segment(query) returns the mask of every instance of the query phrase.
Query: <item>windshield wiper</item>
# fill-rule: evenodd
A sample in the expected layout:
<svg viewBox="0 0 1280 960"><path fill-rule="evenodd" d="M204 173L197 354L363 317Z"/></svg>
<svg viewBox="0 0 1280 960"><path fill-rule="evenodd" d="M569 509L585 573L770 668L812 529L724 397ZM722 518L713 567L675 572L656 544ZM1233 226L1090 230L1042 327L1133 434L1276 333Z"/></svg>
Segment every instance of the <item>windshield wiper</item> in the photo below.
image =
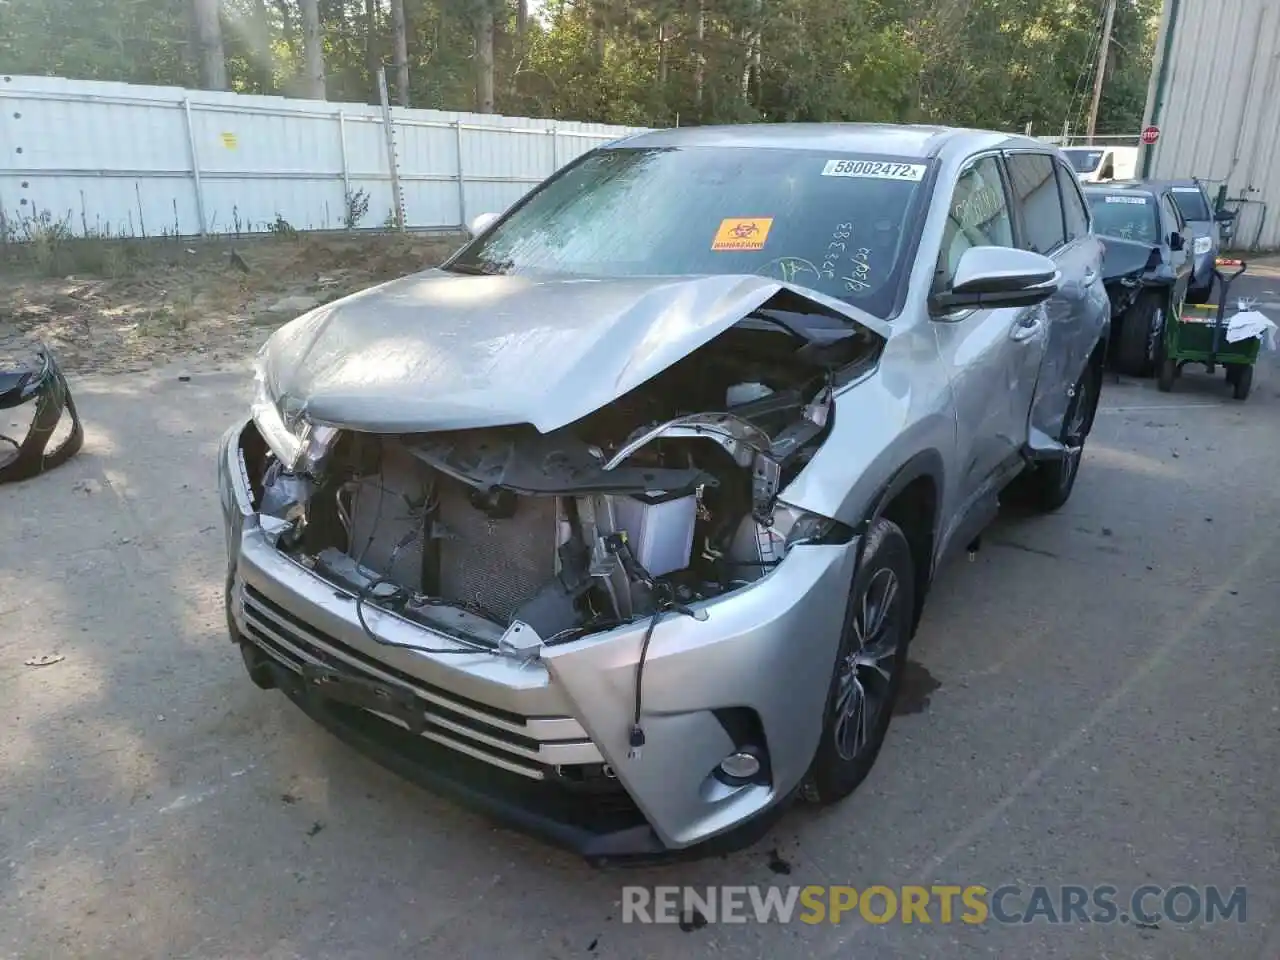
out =
<svg viewBox="0 0 1280 960"><path fill-rule="evenodd" d="M505 263L484 262L479 264L470 264L456 263L443 268L449 272L454 272L467 275L480 276L505 275L513 264L509 261Z"/></svg>

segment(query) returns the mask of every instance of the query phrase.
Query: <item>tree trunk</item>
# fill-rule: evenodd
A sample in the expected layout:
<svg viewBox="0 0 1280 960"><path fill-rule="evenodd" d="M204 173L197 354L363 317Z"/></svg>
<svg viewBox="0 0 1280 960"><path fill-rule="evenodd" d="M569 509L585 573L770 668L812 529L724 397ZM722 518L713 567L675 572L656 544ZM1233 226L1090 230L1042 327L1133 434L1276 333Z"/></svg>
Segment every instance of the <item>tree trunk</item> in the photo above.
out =
<svg viewBox="0 0 1280 960"><path fill-rule="evenodd" d="M668 76L668 69L666 43L666 33L667 25L665 20L659 22L658 29L658 62L657 77L660 90L665 88Z"/></svg>
<svg viewBox="0 0 1280 960"><path fill-rule="evenodd" d="M195 8L201 87L208 90L227 90L227 79L219 13L218 0L195 0Z"/></svg>
<svg viewBox="0 0 1280 960"><path fill-rule="evenodd" d="M695 70L695 104L700 107L703 101L705 78L704 42L705 38L705 7L704 0L697 0L696 7L696 33Z"/></svg>
<svg viewBox="0 0 1280 960"><path fill-rule="evenodd" d="M493 9L488 0L484 0L477 14L475 31L477 76L476 83L476 107L478 113L494 113L494 44L495 22Z"/></svg>
<svg viewBox="0 0 1280 960"><path fill-rule="evenodd" d="M200 40L196 4L192 2L187 8L185 27L184 42L182 46L182 61L185 73L183 82L183 86L198 86L201 69L200 56Z"/></svg>
<svg viewBox="0 0 1280 960"><path fill-rule="evenodd" d="M516 23L517 35L522 45L527 31L528 19L528 0L518 0L517 5L517 16Z"/></svg>
<svg viewBox="0 0 1280 960"><path fill-rule="evenodd" d="M602 64L605 60L607 31L606 27L607 17L606 0L594 0L592 7L592 14L595 51L595 58L597 63Z"/></svg>
<svg viewBox="0 0 1280 960"><path fill-rule="evenodd" d="M325 83L325 72L318 4L317 0L298 0L301 13L304 56L304 96L311 99L322 100L326 99Z"/></svg>
<svg viewBox="0 0 1280 960"><path fill-rule="evenodd" d="M271 30L265 0L251 0L250 12L246 42L249 50L251 74L257 78L260 93L272 93L276 91L274 64L274 57L271 45Z"/></svg>
<svg viewBox="0 0 1280 960"><path fill-rule="evenodd" d="M282 37L291 54L296 54L297 48L297 37L293 15L287 0L274 0L274 4L281 18L282 30Z"/></svg>
<svg viewBox="0 0 1280 960"><path fill-rule="evenodd" d="M370 98L372 103L377 101L377 73L380 63L376 42L377 32L377 16L379 0L364 0L364 41L365 67L373 93Z"/></svg>
<svg viewBox="0 0 1280 960"><path fill-rule="evenodd" d="M409 71L407 49L407 30L404 6L404 0L391 0L391 9L394 39L394 63L396 70L396 82L398 99L401 106L406 108L410 107Z"/></svg>

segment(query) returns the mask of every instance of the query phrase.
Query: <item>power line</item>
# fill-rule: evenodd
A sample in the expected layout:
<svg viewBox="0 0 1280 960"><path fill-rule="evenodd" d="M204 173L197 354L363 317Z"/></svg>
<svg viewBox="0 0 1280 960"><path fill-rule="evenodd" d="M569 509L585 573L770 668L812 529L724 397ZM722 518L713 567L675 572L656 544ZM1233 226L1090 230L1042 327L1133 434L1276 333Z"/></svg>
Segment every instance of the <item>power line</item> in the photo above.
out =
<svg viewBox="0 0 1280 960"><path fill-rule="evenodd" d="M1073 121L1078 123L1086 102L1085 95L1087 81L1092 75L1091 67L1095 65L1097 52L1101 43L1104 30L1108 0L1102 0L1098 7L1097 22L1088 47L1077 70L1077 79L1065 112L1063 123L1065 128Z"/></svg>

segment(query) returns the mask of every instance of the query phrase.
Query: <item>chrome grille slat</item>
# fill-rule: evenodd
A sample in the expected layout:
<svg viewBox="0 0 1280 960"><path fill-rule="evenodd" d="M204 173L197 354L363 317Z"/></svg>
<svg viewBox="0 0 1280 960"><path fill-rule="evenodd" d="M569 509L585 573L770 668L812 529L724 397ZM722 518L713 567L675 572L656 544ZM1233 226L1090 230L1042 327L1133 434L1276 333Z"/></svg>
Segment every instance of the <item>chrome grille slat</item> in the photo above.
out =
<svg viewBox="0 0 1280 960"><path fill-rule="evenodd" d="M328 647L313 636L304 638L356 672L374 677L383 682L409 687L418 696L429 703L446 709L453 713L469 717L487 726L499 729L521 739L536 742L529 736L526 726L511 723L505 719L488 715L414 685L407 684L401 679L389 673L380 670L347 655L342 651ZM246 615L267 624L277 631L298 634L297 628L280 620L269 611L258 607L249 599L245 604Z"/></svg>
<svg viewBox="0 0 1280 960"><path fill-rule="evenodd" d="M465 737L501 751L514 753L535 763L541 762L539 744L535 741L525 738L530 745L524 746L499 739L456 723L426 708L424 712L428 722L461 737ZM263 625L257 618L250 614L249 621L252 626L283 645L292 646L276 632ZM324 661L304 652L303 653L310 662L325 666ZM386 681L402 687L396 680Z"/></svg>
<svg viewBox="0 0 1280 960"><path fill-rule="evenodd" d="M477 759L509 771L537 780L546 779L543 771L535 766L528 766L476 748L465 742L430 729L422 731L421 736ZM323 665L322 661L294 648L286 642L269 635L255 624L251 624L249 639L264 649L278 661L282 651L296 658L296 662L286 662L285 665L296 672L301 672L301 663ZM382 719L407 729L406 725L398 718L376 711L370 711Z"/></svg>
<svg viewBox="0 0 1280 960"><path fill-rule="evenodd" d="M347 653L318 630L304 628L301 618L278 607L250 587L238 590L250 640L297 673L303 663L341 667L363 676L410 690L422 703L428 727L422 736L480 760L534 779L544 779L543 767L548 765L601 762L600 753L573 718L559 717L526 718L523 723L515 723L507 711L505 716L491 714L414 683ZM571 735L546 739L536 735L552 731Z"/></svg>

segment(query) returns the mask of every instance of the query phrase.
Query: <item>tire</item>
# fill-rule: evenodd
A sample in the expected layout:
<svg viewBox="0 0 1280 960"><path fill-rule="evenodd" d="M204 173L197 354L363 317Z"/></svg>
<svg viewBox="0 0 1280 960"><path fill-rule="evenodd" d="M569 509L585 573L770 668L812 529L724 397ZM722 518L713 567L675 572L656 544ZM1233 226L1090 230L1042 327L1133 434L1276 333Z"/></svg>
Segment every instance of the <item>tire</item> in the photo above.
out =
<svg viewBox="0 0 1280 960"><path fill-rule="evenodd" d="M1102 387L1102 365L1092 360L1076 385L1075 395L1066 413L1060 441L1072 451L1062 459L1038 464L1015 478L1010 490L1018 501L1034 511L1045 513L1053 512L1065 505L1073 491L1083 456L1083 448L1093 426Z"/></svg>
<svg viewBox="0 0 1280 960"><path fill-rule="evenodd" d="M1162 392L1171 392L1178 372L1177 364L1173 359L1163 358L1160 364L1157 383L1158 389Z"/></svg>
<svg viewBox="0 0 1280 960"><path fill-rule="evenodd" d="M825 707L822 735L803 788L803 797L821 804L832 804L850 795L869 774L883 745L902 680L914 622L915 568L909 544L899 526L881 517L867 531L862 559L851 587L844 624Z"/></svg>
<svg viewBox="0 0 1280 960"><path fill-rule="evenodd" d="M1116 345L1116 367L1123 374L1138 377L1150 377L1153 367L1153 360L1151 348L1151 330L1158 322L1166 301L1157 295L1145 294L1130 307L1119 320L1120 327Z"/></svg>
<svg viewBox="0 0 1280 960"><path fill-rule="evenodd" d="M1251 391L1253 375L1253 365L1241 365L1236 367L1238 371L1232 383L1233 393L1233 398L1239 402L1247 399Z"/></svg>

